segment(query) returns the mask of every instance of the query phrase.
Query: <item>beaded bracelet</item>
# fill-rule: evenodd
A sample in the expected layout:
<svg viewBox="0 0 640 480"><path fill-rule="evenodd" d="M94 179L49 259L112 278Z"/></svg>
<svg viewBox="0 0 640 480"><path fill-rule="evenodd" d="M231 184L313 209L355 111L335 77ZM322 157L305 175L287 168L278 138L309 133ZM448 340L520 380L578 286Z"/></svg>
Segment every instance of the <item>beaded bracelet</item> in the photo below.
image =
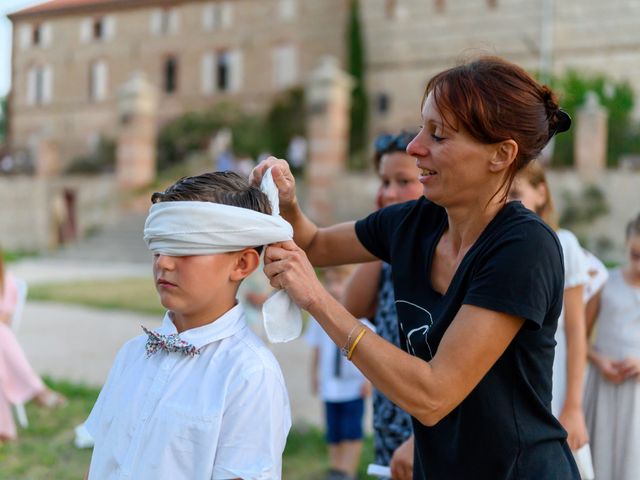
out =
<svg viewBox="0 0 640 480"><path fill-rule="evenodd" d="M365 334L367 330L366 328L363 328L356 338L351 346L347 355L347 359L350 360L357 345L361 339Z"/></svg>
<svg viewBox="0 0 640 480"><path fill-rule="evenodd" d="M347 340L345 344L340 350L341 354L346 357L348 356L349 348L350 350L351 338L353 333L359 325L355 325L351 330L348 335Z"/></svg>

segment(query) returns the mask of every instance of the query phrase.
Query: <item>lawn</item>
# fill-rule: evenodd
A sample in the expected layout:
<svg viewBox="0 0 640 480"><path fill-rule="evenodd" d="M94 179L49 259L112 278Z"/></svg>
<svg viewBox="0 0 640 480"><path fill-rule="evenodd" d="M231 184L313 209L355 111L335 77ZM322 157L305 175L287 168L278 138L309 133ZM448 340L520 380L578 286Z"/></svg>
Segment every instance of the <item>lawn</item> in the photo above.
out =
<svg viewBox="0 0 640 480"><path fill-rule="evenodd" d="M160 303L151 275L147 278L125 278L113 280L96 280L43 284L37 284L30 287L28 295L29 300L41 300L84 305L95 308L110 309L123 309L141 313L156 314L160 316L164 315L165 310Z"/></svg>
<svg viewBox="0 0 640 480"><path fill-rule="evenodd" d="M28 405L27 412L30 424L28 429L20 430L18 442L0 445L0 477L4 480L76 480L83 479L91 454L91 449L78 450L73 446L74 428L86 418L98 394L96 389L60 381L46 380L48 384L65 395L70 400L67 406L58 409L48 410ZM327 453L322 434L316 429L293 429L289 436L283 460L283 480L321 480L327 467ZM366 466L372 458L371 438L365 442L365 451L362 457L360 469L363 479Z"/></svg>

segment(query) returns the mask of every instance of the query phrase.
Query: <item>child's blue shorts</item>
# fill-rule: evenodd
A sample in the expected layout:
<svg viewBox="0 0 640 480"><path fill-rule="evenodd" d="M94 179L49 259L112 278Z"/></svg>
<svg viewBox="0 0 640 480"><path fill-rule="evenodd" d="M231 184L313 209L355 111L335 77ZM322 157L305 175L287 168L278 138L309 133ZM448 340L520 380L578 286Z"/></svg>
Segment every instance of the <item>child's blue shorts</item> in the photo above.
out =
<svg viewBox="0 0 640 480"><path fill-rule="evenodd" d="M327 432L326 437L328 444L339 443L346 440L361 440L363 437L363 428L362 428L364 409L364 400L360 398L355 400L342 402L325 402L327 426Z"/></svg>

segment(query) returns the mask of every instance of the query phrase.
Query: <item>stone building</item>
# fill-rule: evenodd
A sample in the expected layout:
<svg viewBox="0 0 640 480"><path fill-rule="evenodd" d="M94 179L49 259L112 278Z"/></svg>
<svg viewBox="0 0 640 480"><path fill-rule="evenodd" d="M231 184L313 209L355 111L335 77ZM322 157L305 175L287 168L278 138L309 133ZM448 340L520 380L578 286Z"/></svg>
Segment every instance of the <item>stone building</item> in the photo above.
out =
<svg viewBox="0 0 640 480"><path fill-rule="evenodd" d="M419 119L419 104L426 82L434 73L456 64L459 60L479 54L497 54L513 61L532 71L546 70L560 73L570 68L581 71L604 73L613 78L629 80L636 92L640 92L640 2L629 0L613 0L606 2L587 0L367 0L361 2L362 21L366 37L368 92L371 100L372 134L401 127L415 127Z"/></svg>
<svg viewBox="0 0 640 480"><path fill-rule="evenodd" d="M347 3L343 0L54 0L10 14L13 28L12 90L10 96L10 140L12 149L29 151L35 156L41 142L50 140L56 144L61 168L76 156L86 153L96 146L101 135L113 138L117 124L116 91L137 72L142 72L158 91L157 124L161 124L186 111L202 109L222 100L240 103L248 111L261 111L268 107L279 92L301 83L320 57L329 54L343 61Z"/></svg>

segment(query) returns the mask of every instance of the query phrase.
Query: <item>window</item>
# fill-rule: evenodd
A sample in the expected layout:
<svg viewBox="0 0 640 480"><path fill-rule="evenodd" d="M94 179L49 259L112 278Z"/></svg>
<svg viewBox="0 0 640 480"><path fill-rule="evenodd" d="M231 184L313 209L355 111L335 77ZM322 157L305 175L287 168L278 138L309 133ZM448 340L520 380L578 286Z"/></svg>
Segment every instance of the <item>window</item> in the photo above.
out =
<svg viewBox="0 0 640 480"><path fill-rule="evenodd" d="M107 95L108 73L108 67L106 61L102 60L98 60L91 63L89 73L89 98L93 101L101 101L105 99Z"/></svg>
<svg viewBox="0 0 640 480"><path fill-rule="evenodd" d="M233 23L233 10L230 2L223 2L221 3L211 3L204 5L202 18L203 28L207 31L212 31L222 29L227 29L231 27Z"/></svg>
<svg viewBox="0 0 640 480"><path fill-rule="evenodd" d="M168 94L172 94L176 92L177 88L178 63L176 57L168 57L165 61L163 71L163 88L164 92Z"/></svg>
<svg viewBox="0 0 640 480"><path fill-rule="evenodd" d="M115 17L112 15L107 15L102 17L91 17L83 19L80 25L80 38L83 43L88 43L92 41L103 41L112 38L115 32Z"/></svg>
<svg viewBox="0 0 640 480"><path fill-rule="evenodd" d="M27 73L27 103L30 105L42 105L50 103L52 96L52 67L37 65L30 68Z"/></svg>
<svg viewBox="0 0 640 480"><path fill-rule="evenodd" d="M230 91L237 91L241 88L242 82L242 57L240 50L223 50L216 53L207 53L203 55L201 62L201 84L202 92L209 95L217 91L223 92Z"/></svg>
<svg viewBox="0 0 640 480"><path fill-rule="evenodd" d="M378 114L383 115L387 114L390 109L390 96L386 93L379 93L376 98L376 110Z"/></svg>
<svg viewBox="0 0 640 480"><path fill-rule="evenodd" d="M228 51L222 51L217 55L217 59L216 66L217 89L221 91L225 91L229 89L230 85L230 71L231 67L230 63L230 55Z"/></svg>
<svg viewBox="0 0 640 480"><path fill-rule="evenodd" d="M273 54L273 83L276 88L286 88L295 84L298 79L298 70L297 53L295 47L288 44L275 47Z"/></svg>
<svg viewBox="0 0 640 480"><path fill-rule="evenodd" d="M96 40L100 40L103 39L104 35L104 29L103 20L102 18L98 18L93 20L93 26L92 30L93 34L93 38Z"/></svg>
<svg viewBox="0 0 640 480"><path fill-rule="evenodd" d="M284 21L291 20L295 18L297 13L297 5L296 0L279 0L278 5L278 10L279 18Z"/></svg>
<svg viewBox="0 0 640 480"><path fill-rule="evenodd" d="M42 39L41 30L41 25L34 25L32 31L32 45L36 46L41 44Z"/></svg>
<svg viewBox="0 0 640 480"><path fill-rule="evenodd" d="M18 37L20 48L24 50L32 46L45 47L51 44L52 32L51 25L48 21L43 23L30 25L21 25L18 31Z"/></svg>
<svg viewBox="0 0 640 480"><path fill-rule="evenodd" d="M159 8L152 11L150 19L151 24L150 24L152 33L156 35L161 35L176 34L179 29L179 20L178 11L174 8Z"/></svg>

